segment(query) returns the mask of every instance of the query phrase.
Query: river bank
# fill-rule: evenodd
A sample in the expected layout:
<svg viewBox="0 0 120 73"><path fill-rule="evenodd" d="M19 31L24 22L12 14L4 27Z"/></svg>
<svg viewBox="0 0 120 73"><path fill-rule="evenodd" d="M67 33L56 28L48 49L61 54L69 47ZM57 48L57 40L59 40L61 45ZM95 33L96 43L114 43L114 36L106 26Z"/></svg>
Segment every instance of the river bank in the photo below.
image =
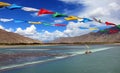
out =
<svg viewBox="0 0 120 73"><path fill-rule="evenodd" d="M20 45L22 44L17 45L13 44L15 45L0 45L0 49L3 48L10 48L23 47L27 47L40 46L61 46L66 45L70 46L79 45L86 45L84 44L91 45L120 45L120 43L45 43L41 44L36 44L32 45L34 44L28 45L30 44L26 45Z"/></svg>

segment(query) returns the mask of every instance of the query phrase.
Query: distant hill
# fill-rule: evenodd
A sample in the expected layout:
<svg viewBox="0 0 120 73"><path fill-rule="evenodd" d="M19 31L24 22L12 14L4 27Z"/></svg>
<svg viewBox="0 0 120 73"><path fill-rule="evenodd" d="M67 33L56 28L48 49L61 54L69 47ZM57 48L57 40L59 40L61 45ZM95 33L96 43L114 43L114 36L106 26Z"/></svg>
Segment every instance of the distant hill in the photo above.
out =
<svg viewBox="0 0 120 73"><path fill-rule="evenodd" d="M117 42L115 43L120 42L120 32L117 33L114 33L110 34L110 32L104 32L98 31L100 32L86 34L81 36L71 37L66 37L57 39L51 42L54 43L111 43L115 42ZM120 31L120 28L116 27L111 27L113 28L106 29L106 31L113 30L119 30Z"/></svg>
<svg viewBox="0 0 120 73"><path fill-rule="evenodd" d="M0 44L30 44L41 43L43 42L39 42L41 41L30 39L32 38L25 37L16 33L10 32L8 32L4 30L0 29Z"/></svg>

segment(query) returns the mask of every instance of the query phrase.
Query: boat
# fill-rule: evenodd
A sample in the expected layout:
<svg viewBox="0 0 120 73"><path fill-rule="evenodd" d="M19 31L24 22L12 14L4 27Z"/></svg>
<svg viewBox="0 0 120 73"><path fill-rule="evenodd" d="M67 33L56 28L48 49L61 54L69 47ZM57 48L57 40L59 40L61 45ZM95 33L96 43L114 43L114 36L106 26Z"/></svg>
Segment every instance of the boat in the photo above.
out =
<svg viewBox="0 0 120 73"><path fill-rule="evenodd" d="M89 50L89 46L87 45L85 45L87 49L85 52L85 54L89 54L93 52Z"/></svg>
<svg viewBox="0 0 120 73"><path fill-rule="evenodd" d="M86 52L85 50L85 54L89 54L93 52L87 50Z"/></svg>

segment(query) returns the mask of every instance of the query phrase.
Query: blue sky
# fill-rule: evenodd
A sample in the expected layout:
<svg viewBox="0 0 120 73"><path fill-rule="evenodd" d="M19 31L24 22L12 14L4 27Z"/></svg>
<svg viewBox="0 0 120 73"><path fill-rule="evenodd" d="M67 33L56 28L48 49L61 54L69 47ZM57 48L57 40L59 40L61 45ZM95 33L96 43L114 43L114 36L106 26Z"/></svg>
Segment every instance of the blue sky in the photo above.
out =
<svg viewBox="0 0 120 73"><path fill-rule="evenodd" d="M64 10L72 11L70 10L75 10L79 7L81 7L81 9L83 8L82 4L67 4L63 2L56 0L46 1L48 0L35 0L37 1L33 0L0 0L0 1L7 2L11 4L15 4L27 7L31 7L36 8L38 9L43 8L54 11L54 12L58 12L63 13L66 11ZM60 19L62 18L52 18L52 16L50 15L42 17L36 17L38 16L34 17L30 15L34 13L32 12L26 12L22 10L18 9L14 10L10 10L3 8L4 9L0 9L0 17L3 18L11 18L21 20L25 20L36 21L40 21L52 23L55 21L53 20ZM26 23L20 23L18 24L10 22L8 23L3 23L4 27L8 28L12 27L10 28L16 29L18 27L25 28L31 25ZM50 30L51 27L41 26L43 25L37 25L36 27L38 31L45 29L43 30L54 31L57 29L61 31L65 30L65 27L58 27L60 28L56 27L52 27L52 30L51 28ZM65 23L67 23L66 21Z"/></svg>
<svg viewBox="0 0 120 73"><path fill-rule="evenodd" d="M100 26L104 26L104 24L100 24L95 22L87 23L80 23L77 21L66 21L62 18L52 18L52 15L38 16L33 12L29 12L21 10L22 9L10 10L5 8L1 8L0 11L0 18L4 18L21 20L38 21L52 23L60 23L67 24L67 26L65 27L46 26L42 25L31 25L27 23L23 23L5 22L0 22L0 28L1 28L8 31L17 33L31 38L40 40L44 41L53 40L57 38L64 37L70 37L82 35L91 32L90 30L82 30L79 28L80 26L89 27L90 24L93 24L99 27ZM101 1L95 0L0 0L2 2L6 2L11 4L15 4L26 7L30 7L38 9L44 8L55 12L59 12L64 14L77 16L82 17L89 17L87 18L95 17L102 20L103 22L108 21L118 24L120 23L119 19L120 19L119 15L120 9L120 4L119 0L99 0Z"/></svg>

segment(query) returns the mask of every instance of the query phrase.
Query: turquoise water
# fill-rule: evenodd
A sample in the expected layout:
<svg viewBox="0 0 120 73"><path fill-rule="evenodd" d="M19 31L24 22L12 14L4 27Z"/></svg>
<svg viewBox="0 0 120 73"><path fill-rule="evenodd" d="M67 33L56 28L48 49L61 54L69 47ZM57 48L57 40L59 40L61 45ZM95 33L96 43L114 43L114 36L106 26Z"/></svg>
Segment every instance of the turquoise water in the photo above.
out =
<svg viewBox="0 0 120 73"><path fill-rule="evenodd" d="M89 47L93 53L89 54L84 54L85 49L84 46L54 46L44 47L46 46L38 47L34 47L30 48L33 50L31 50L28 49L31 47L22 47L23 49L25 48L29 50L23 50L20 51L21 48L16 48L19 50L14 50L15 48L10 49L12 50L6 48L6 50L4 50L4 53L9 53L7 52L13 53L26 51L27 52L34 51L37 49L50 49L48 50L42 50L40 51L45 51L49 53L59 53L66 54L70 53L71 55L72 56L56 58L51 58L51 60L49 61L45 61L41 63L41 62L30 64L23 66L17 67L17 66L13 68L6 70L0 71L0 73L120 73L120 46L104 45L93 45ZM34 50L32 49L36 49ZM2 51L3 53L3 50ZM37 51L38 53L38 50Z"/></svg>

